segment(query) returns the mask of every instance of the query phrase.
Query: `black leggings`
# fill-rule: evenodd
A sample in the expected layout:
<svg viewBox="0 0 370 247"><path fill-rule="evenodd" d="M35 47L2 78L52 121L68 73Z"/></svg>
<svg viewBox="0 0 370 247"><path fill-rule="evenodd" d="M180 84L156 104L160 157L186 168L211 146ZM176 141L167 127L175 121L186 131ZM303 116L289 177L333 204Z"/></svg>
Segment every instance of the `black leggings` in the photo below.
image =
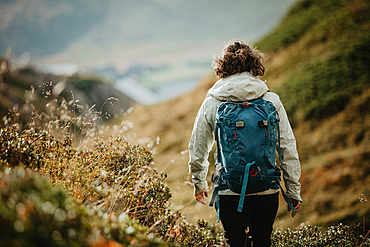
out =
<svg viewBox="0 0 370 247"><path fill-rule="evenodd" d="M261 195L247 196L245 197L244 206L242 212L237 212L237 209L239 201L239 196L235 195L219 195L220 217L225 233L225 237L228 244L232 247L244 247L246 238L246 230L248 226L252 237L254 247L269 247L271 244L271 235L273 228L273 224L277 213L279 201L278 193L268 195Z"/></svg>

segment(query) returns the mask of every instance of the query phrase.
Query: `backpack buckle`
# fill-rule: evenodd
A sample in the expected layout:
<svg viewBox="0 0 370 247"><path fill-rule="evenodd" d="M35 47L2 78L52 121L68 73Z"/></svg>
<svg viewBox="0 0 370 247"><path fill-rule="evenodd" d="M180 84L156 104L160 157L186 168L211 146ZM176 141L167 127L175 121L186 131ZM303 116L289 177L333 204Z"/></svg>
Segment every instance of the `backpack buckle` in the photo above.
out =
<svg viewBox="0 0 370 247"><path fill-rule="evenodd" d="M268 121L266 120L262 120L258 121L258 126L263 127L269 126L268 125Z"/></svg>
<svg viewBox="0 0 370 247"><path fill-rule="evenodd" d="M211 178L211 182L214 183L218 183L218 181L221 175L220 171L216 171L212 174Z"/></svg>
<svg viewBox="0 0 370 247"><path fill-rule="evenodd" d="M244 126L244 122L242 121L237 121L236 123L236 127L239 128L245 127Z"/></svg>

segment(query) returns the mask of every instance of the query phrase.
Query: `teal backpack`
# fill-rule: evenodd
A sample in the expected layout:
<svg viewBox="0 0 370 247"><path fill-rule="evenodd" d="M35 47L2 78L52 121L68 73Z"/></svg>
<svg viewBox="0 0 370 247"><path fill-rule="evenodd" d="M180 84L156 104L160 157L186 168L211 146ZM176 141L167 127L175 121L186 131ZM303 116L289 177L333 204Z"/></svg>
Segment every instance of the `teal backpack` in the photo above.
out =
<svg viewBox="0 0 370 247"><path fill-rule="evenodd" d="M221 169L215 172L212 177L213 187L213 194L209 206L213 206L216 200L217 216L217 223L219 219L218 191L228 189L240 195L239 203L237 211L242 212L245 195L264 191L270 189L281 189L284 198L292 210L296 211L288 199L280 184L281 176L281 169L275 164L276 158L276 148L281 162L279 119L276 108L272 103L261 98L245 102L236 102L230 101L222 102L217 109L215 135L217 146L217 160L221 165Z"/></svg>

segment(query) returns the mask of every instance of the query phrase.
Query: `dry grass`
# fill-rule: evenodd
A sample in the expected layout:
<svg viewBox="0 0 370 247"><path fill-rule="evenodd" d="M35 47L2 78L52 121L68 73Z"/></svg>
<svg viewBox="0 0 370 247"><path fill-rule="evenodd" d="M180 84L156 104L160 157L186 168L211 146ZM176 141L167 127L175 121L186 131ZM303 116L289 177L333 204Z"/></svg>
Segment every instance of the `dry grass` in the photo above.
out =
<svg viewBox="0 0 370 247"><path fill-rule="evenodd" d="M220 229L202 219L193 224L189 224L179 213L168 208L172 195L168 186L163 182L167 175L153 169L153 154L155 146L150 141L146 143L146 147L130 144L128 140L146 141L146 139L139 140L128 130L134 126L130 121L122 121L120 125L110 127L98 124L99 120L110 115L102 111L104 104L97 112L94 107L80 106L75 98L69 102L63 100L50 100L48 96L52 90L52 84L45 83L44 98L47 108L46 112L38 111L31 101L27 103L33 110L32 117L21 131L18 121L20 114L16 109L3 119L5 126L0 128L0 170L6 167L15 167L22 166L40 176L45 178L55 187L62 188L79 205L93 208L103 215L114 217L122 215L131 219L143 228L145 233L160 237L165 242L172 243L176 246L187 245L196 245L200 242L211 244L219 243L223 241ZM114 98L108 98L105 103L110 102ZM118 242L121 237L117 236Z"/></svg>

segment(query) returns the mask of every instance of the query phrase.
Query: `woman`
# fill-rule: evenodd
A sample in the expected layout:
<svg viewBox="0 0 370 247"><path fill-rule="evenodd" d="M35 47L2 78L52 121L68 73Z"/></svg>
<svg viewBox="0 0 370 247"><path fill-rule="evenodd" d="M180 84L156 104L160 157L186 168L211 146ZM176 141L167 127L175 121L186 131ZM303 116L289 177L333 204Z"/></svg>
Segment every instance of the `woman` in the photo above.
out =
<svg viewBox="0 0 370 247"><path fill-rule="evenodd" d="M238 40L234 40L227 43L224 48L222 54L214 57L212 65L216 74L220 78L207 93L206 98L201 106L197 115L189 145L189 169L195 189L195 197L198 202L206 204L204 196L208 197L208 187L206 179L209 165L207 159L214 142L214 134L217 108L220 103L227 100L236 101L250 101L261 97L265 100L272 102L278 112L280 119L280 147L283 161L281 167L286 188L286 194L296 211L291 213L293 218L299 210L301 202L299 177L301 172L299 159L296 147L296 141L283 106L278 96L274 93L270 92L267 86L258 76L264 76L265 68L262 62L262 54L257 50ZM270 239L278 207L278 189L271 189L246 196L242 212L237 212L239 195L228 189L219 191L219 207L220 219L224 229L226 239L229 246L245 246L247 227L252 234L254 246L260 247L272 245ZM216 170L220 170L220 164L216 164Z"/></svg>

